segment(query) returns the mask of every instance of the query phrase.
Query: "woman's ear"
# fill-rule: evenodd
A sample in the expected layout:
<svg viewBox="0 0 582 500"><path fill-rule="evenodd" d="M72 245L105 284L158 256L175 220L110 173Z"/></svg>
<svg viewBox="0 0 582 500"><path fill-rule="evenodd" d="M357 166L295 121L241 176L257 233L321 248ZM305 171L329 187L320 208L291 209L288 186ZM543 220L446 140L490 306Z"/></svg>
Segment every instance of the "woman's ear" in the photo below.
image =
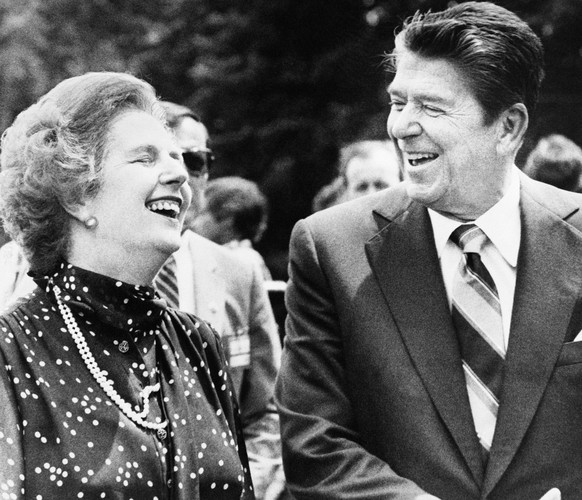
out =
<svg viewBox="0 0 582 500"><path fill-rule="evenodd" d="M86 203L62 203L63 209L72 217L84 225L86 220L92 217L92 215Z"/></svg>
<svg viewBox="0 0 582 500"><path fill-rule="evenodd" d="M523 103L516 103L501 113L499 120L499 130L498 153L502 155L512 154L516 154L522 144L529 122L529 117L527 109Z"/></svg>

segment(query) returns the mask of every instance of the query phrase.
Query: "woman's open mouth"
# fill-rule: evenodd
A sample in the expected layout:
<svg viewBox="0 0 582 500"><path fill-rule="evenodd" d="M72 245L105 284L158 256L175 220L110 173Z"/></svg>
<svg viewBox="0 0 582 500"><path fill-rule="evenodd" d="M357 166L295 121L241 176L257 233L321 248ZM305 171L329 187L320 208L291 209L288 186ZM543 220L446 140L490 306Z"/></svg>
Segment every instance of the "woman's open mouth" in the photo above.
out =
<svg viewBox="0 0 582 500"><path fill-rule="evenodd" d="M180 212L181 200L170 198L166 198L162 199L159 199L147 202L146 204L146 208L151 211L157 214L173 219L178 219Z"/></svg>

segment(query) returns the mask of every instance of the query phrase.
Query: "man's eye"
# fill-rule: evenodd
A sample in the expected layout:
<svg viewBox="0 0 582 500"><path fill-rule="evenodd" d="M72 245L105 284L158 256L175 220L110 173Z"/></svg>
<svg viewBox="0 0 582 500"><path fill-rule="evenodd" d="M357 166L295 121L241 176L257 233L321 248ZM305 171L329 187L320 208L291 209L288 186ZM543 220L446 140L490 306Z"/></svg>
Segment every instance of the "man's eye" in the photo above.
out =
<svg viewBox="0 0 582 500"><path fill-rule="evenodd" d="M405 105L406 104L400 101L391 100L389 103L390 107L395 110L400 111L404 108Z"/></svg>
<svg viewBox="0 0 582 500"><path fill-rule="evenodd" d="M445 112L441 109L433 106L427 105L423 105L423 108L426 113L430 116L437 116L442 114Z"/></svg>

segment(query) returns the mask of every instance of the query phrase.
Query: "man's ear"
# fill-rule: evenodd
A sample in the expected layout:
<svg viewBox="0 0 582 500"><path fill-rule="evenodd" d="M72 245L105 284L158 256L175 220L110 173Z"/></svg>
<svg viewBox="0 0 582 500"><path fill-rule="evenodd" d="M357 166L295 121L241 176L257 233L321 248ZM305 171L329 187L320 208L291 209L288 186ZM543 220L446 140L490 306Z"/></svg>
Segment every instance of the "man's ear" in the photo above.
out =
<svg viewBox="0 0 582 500"><path fill-rule="evenodd" d="M522 144L529 122L529 117L527 109L523 103L516 103L504 111L499 118L499 122L498 153L501 155L516 154Z"/></svg>

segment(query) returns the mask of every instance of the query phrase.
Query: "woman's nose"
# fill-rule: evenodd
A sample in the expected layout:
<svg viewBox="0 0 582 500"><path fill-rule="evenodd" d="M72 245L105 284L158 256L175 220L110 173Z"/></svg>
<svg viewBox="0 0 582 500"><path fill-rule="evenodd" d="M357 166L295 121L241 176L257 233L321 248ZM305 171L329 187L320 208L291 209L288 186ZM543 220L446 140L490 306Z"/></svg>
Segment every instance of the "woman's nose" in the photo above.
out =
<svg viewBox="0 0 582 500"><path fill-rule="evenodd" d="M180 186L188 181L188 173L180 155L174 155L168 154L163 163L163 169L160 178L160 183L171 184L176 184Z"/></svg>

